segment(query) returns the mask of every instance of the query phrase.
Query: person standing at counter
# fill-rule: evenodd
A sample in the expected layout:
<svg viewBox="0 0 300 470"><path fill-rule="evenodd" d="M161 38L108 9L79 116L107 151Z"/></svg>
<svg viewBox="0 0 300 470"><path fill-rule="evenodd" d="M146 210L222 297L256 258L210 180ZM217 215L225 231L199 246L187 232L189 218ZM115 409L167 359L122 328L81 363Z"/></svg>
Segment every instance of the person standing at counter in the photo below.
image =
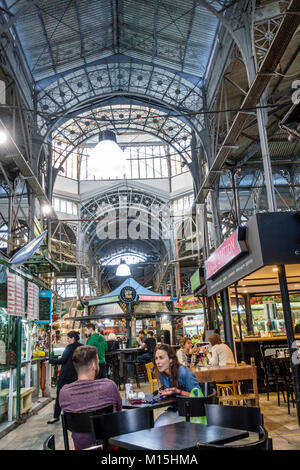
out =
<svg viewBox="0 0 300 470"><path fill-rule="evenodd" d="M207 347L204 347L202 351L207 354L208 362L209 360L209 365L214 366L224 366L228 363L235 363L235 359L231 350L226 344L222 343L222 339L219 335L215 333L208 338L208 341L211 347L211 353L209 352Z"/></svg>
<svg viewBox="0 0 300 470"><path fill-rule="evenodd" d="M52 424L58 421L61 413L61 408L59 404L59 395L60 391L64 385L72 383L77 380L77 373L73 364L72 356L77 347L82 346L79 342L79 333L75 331L71 331L67 333L67 340L68 344L63 353L62 357L57 359L52 359L48 362L53 365L62 365L60 372L57 384L56 400L54 407L54 415L53 419L48 421L47 424Z"/></svg>
<svg viewBox="0 0 300 470"><path fill-rule="evenodd" d="M119 343L115 334L113 333L109 333L107 341L107 352L111 352L115 351L119 349Z"/></svg>
<svg viewBox="0 0 300 470"><path fill-rule="evenodd" d="M101 379L102 378L106 378L105 352L107 351L107 343L103 335L96 333L95 329L97 329L93 323L87 323L85 326L85 334L88 338L87 342L86 344L90 346L95 346L97 349L99 361L99 374L97 378Z"/></svg>

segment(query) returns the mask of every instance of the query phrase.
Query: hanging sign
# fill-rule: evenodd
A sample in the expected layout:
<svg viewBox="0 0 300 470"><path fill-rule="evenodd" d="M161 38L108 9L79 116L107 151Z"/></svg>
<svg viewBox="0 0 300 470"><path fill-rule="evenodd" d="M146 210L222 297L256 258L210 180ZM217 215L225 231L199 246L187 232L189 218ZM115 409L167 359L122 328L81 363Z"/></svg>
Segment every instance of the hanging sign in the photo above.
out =
<svg viewBox="0 0 300 470"><path fill-rule="evenodd" d="M170 296L156 295L139 295L139 301L152 301L165 302L169 302L171 301L171 297Z"/></svg>
<svg viewBox="0 0 300 470"><path fill-rule="evenodd" d="M41 290L39 293L39 321L37 322L47 324L51 323L52 305L52 294L50 290Z"/></svg>
<svg viewBox="0 0 300 470"><path fill-rule="evenodd" d="M122 288L120 292L120 301L123 302L127 303L131 303L136 300L137 294L136 290L132 287L131 286L127 286L123 288Z"/></svg>
<svg viewBox="0 0 300 470"><path fill-rule="evenodd" d="M242 226L235 230L231 236L221 244L209 258L205 261L206 279L210 279L225 267L231 263L244 253L248 251L248 249L245 241L246 227Z"/></svg>
<svg viewBox="0 0 300 470"><path fill-rule="evenodd" d="M25 291L24 280L23 278L12 273L8 273L7 280L7 313L11 315L22 317L25 315Z"/></svg>
<svg viewBox="0 0 300 470"><path fill-rule="evenodd" d="M31 282L28 282L27 297L27 316L28 320L38 320L39 318L39 287L35 284Z"/></svg>

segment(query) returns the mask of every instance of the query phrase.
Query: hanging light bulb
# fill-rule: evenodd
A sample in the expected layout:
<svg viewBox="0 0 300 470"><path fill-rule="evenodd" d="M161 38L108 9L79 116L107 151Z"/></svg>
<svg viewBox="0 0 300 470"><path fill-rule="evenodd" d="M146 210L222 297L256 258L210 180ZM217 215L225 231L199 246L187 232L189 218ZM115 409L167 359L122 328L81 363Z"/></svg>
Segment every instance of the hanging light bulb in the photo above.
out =
<svg viewBox="0 0 300 470"><path fill-rule="evenodd" d="M90 178L94 176L106 179L116 179L126 177L128 169L125 155L117 143L115 133L107 130L99 133L99 143L94 148L90 155L88 165L88 173ZM109 164L105 163L109 162Z"/></svg>
<svg viewBox="0 0 300 470"><path fill-rule="evenodd" d="M131 274L130 268L129 267L124 260L120 260L120 263L116 271L116 276L130 276Z"/></svg>

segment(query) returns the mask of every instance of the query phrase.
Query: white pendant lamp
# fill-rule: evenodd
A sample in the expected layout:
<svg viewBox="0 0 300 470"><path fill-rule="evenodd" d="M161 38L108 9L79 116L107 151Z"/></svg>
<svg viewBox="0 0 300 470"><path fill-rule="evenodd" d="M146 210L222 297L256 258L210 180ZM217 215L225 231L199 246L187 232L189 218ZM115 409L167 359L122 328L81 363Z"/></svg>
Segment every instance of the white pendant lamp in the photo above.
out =
<svg viewBox="0 0 300 470"><path fill-rule="evenodd" d="M120 263L116 271L116 276L130 276L131 274L130 268L129 267L124 260L120 260Z"/></svg>

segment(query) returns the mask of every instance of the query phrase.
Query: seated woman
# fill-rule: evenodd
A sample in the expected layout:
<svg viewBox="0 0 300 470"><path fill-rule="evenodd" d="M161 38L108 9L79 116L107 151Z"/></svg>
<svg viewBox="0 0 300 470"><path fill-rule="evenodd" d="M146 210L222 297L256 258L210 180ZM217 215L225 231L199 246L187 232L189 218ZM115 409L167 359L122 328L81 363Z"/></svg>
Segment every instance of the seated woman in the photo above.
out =
<svg viewBox="0 0 300 470"><path fill-rule="evenodd" d="M168 344L161 344L156 347L154 354L155 372L158 377L162 387L159 391L159 394L166 397L178 394L184 396L189 397L192 389L196 388L200 389L196 376L186 367L180 364L174 351ZM167 411L161 414L155 422L154 427L162 426L167 424L171 424L179 421L183 421L184 417L179 417L176 407L169 407Z"/></svg>
<svg viewBox="0 0 300 470"><path fill-rule="evenodd" d="M181 342L181 347L176 353L179 363L187 367L189 366L193 366L197 364L199 360L199 358L198 354L199 348L195 347L193 349L191 340L189 337L185 337Z"/></svg>
<svg viewBox="0 0 300 470"><path fill-rule="evenodd" d="M228 363L235 363L235 359L231 350L226 344L222 343L222 339L219 335L215 333L208 338L208 341L211 347L211 353L208 352L208 348L203 348L203 352L207 354L208 361L211 366L224 366Z"/></svg>

